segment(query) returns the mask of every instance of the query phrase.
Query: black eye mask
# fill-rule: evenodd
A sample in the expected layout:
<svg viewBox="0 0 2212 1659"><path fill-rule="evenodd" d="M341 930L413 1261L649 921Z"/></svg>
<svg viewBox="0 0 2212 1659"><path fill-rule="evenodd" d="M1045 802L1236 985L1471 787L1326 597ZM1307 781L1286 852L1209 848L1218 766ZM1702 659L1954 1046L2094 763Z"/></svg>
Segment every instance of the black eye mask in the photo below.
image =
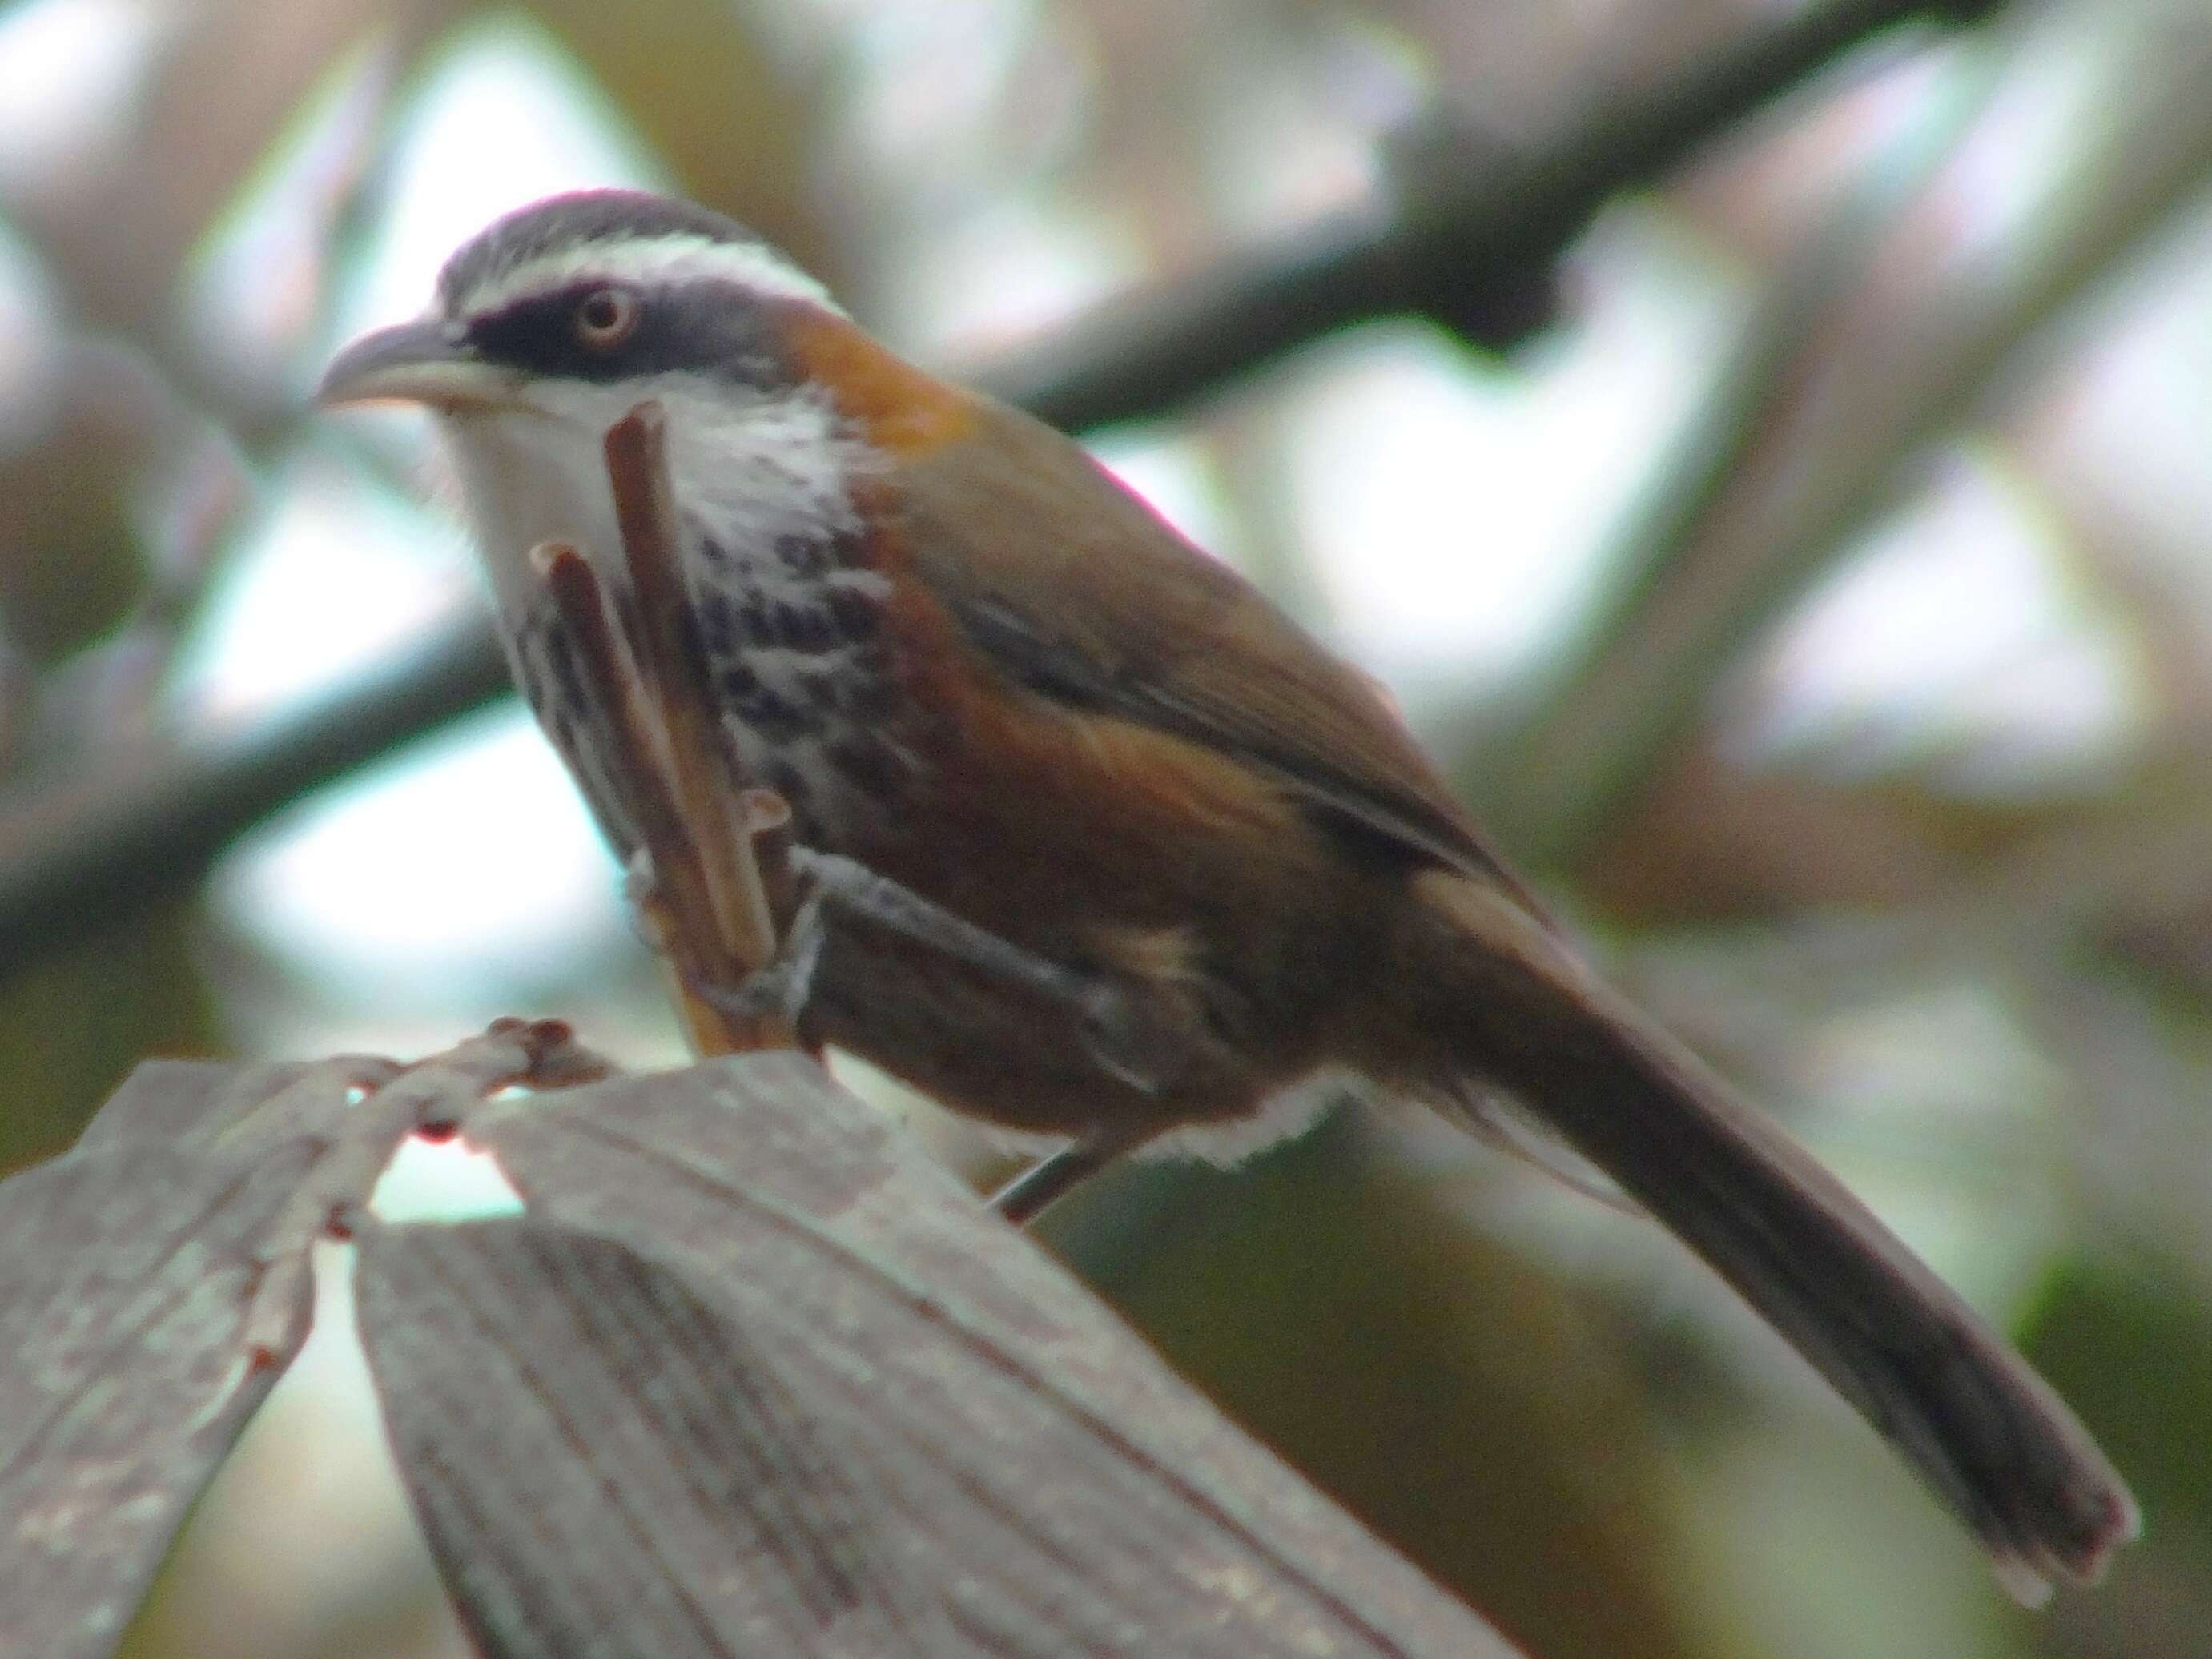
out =
<svg viewBox="0 0 2212 1659"><path fill-rule="evenodd" d="M779 347L772 318L757 294L737 283L698 277L684 283L634 290L641 309L637 324L628 336L611 348L594 348L579 336L578 313L607 284L590 279L521 301L473 320L468 327L468 343L484 358L532 374L603 384L673 371L703 372L762 390L786 389L797 382L786 352Z"/></svg>

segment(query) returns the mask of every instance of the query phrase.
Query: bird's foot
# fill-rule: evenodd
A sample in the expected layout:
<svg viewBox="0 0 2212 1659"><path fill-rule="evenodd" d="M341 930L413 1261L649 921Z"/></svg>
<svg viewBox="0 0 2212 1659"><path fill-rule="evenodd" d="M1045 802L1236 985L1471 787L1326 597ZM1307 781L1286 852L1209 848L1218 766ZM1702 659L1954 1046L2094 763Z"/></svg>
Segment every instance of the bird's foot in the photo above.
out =
<svg viewBox="0 0 2212 1659"><path fill-rule="evenodd" d="M794 847L791 861L808 883L807 908L826 899L840 909L939 953L999 984L1031 993L1064 1009L1079 1027L1087 1051L1107 1072L1140 1092L1156 1093L1173 1070L1176 1057L1158 1021L1145 1019L1140 1000L1130 988L1053 960L1008 940L849 858ZM809 979L820 953L823 922L817 908L805 963Z"/></svg>
<svg viewBox="0 0 2212 1659"><path fill-rule="evenodd" d="M823 913L824 889L817 883L804 896L781 937L775 957L734 987L695 987L696 993L719 1011L746 1024L775 1017L794 1030L799 1028L811 996L829 932Z"/></svg>
<svg viewBox="0 0 2212 1659"><path fill-rule="evenodd" d="M1042 1157L1007 1181L993 1194L988 1202L1010 1224L1023 1228L1050 1206L1112 1161L1114 1154L1098 1152L1089 1141L1079 1141Z"/></svg>
<svg viewBox="0 0 2212 1659"><path fill-rule="evenodd" d="M1146 1018L1143 999L1133 989L1022 947L848 858L794 846L789 860L805 884L805 893L774 959L736 987L695 986L694 990L714 1007L743 1020L775 1014L795 1025L806 1009L829 935L829 905L929 949L996 983L1030 993L1064 1009L1077 1025L1087 1052L1106 1072L1141 1093L1157 1093L1182 1063L1185 1046L1161 1019ZM649 871L643 875L644 891L650 892Z"/></svg>

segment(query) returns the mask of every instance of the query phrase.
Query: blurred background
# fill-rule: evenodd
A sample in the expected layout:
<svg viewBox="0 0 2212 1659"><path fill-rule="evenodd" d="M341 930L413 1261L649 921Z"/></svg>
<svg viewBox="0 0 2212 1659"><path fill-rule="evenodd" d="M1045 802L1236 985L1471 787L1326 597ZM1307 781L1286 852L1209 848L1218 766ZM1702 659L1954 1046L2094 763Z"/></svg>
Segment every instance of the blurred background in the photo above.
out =
<svg viewBox="0 0 2212 1659"><path fill-rule="evenodd" d="M2149 1529L2103 1588L2027 1616L1876 1441L1662 1235L1433 1126L1346 1115L1237 1173L1149 1169L1098 1183L1052 1217L1049 1241L1216 1400L1538 1656L2177 1656L2212 1654L2212 11L2200 0L1926 5L1844 0L12 0L0 27L0 1167L51 1154L140 1055L429 1052L501 1013L561 1014L633 1066L678 1059L676 1034L581 808L488 657L473 575L415 417L309 418L302 396L337 342L419 307L444 254L496 213L557 188L617 181L679 190L743 217L816 268L887 338L1069 423L1168 514L1389 685L1480 811L1619 979L1779 1113L2039 1362L2136 1483ZM201 1510L133 1638L140 1655L431 1656L461 1650L379 1454L374 1408L342 1344L317 1338ZM985 1156L928 1108L860 1081L980 1177Z"/></svg>

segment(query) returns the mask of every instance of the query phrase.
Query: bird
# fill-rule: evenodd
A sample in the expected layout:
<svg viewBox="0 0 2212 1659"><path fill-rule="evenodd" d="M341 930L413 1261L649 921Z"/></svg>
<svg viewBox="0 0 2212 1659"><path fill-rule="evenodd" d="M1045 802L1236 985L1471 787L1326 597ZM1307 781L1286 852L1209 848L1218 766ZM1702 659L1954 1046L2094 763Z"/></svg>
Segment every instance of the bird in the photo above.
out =
<svg viewBox="0 0 2212 1659"><path fill-rule="evenodd" d="M332 360L318 391L325 406L392 401L426 408L440 434L516 679L621 855L636 853L576 656L531 550L551 540L577 546L614 585L620 541L601 447L607 428L647 399L661 405L688 620L736 767L786 798L796 842L854 879L808 998L823 1036L988 1125L1064 1139L1085 1169L1121 1155L1249 1143L1287 1129L1340 1081L1431 1108L1476 1132L1525 1115L1700 1256L1886 1437L1984 1544L2007 1588L2032 1602L2058 1577L2092 1581L2139 1522L2127 1486L2055 1390L1804 1147L1598 974L1530 886L1512 871L1376 690L1231 568L1199 549L1073 440L1018 410L933 374L865 332L821 283L760 236L708 208L647 192L600 188L550 198L502 216L452 255L423 315L361 337Z"/></svg>

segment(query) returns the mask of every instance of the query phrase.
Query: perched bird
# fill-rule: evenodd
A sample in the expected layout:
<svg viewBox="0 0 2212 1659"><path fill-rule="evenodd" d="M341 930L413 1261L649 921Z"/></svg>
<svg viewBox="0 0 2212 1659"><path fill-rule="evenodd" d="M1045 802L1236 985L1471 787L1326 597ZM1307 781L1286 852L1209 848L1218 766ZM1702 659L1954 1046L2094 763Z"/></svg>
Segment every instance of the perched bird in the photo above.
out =
<svg viewBox="0 0 2212 1659"><path fill-rule="evenodd" d="M605 190L551 198L500 220L451 258L426 316L355 343L328 369L325 404L402 399L427 406L446 439L518 679L621 851L634 851L574 656L527 556L547 539L577 544L620 580L602 434L645 398L663 405L691 620L738 765L789 799L799 842L1039 968L1030 981L864 901L836 924L811 1008L825 1036L979 1119L1069 1137L1091 1159L1270 1123L1325 1079L1350 1076L1480 1127L1502 1095L1557 1134L1709 1262L1899 1449L1986 1543L2013 1589L2031 1595L2053 1573L2089 1578L2137 1524L2130 1496L2084 1429L2030 1368L1810 1155L1589 970L1371 690L1235 574L1201 553L1072 441L1024 415L902 361L852 323L819 284L736 223L692 204ZM1055 984L1084 1006L1076 1035L1049 1026ZM998 1012L1037 1003L1031 1040Z"/></svg>

